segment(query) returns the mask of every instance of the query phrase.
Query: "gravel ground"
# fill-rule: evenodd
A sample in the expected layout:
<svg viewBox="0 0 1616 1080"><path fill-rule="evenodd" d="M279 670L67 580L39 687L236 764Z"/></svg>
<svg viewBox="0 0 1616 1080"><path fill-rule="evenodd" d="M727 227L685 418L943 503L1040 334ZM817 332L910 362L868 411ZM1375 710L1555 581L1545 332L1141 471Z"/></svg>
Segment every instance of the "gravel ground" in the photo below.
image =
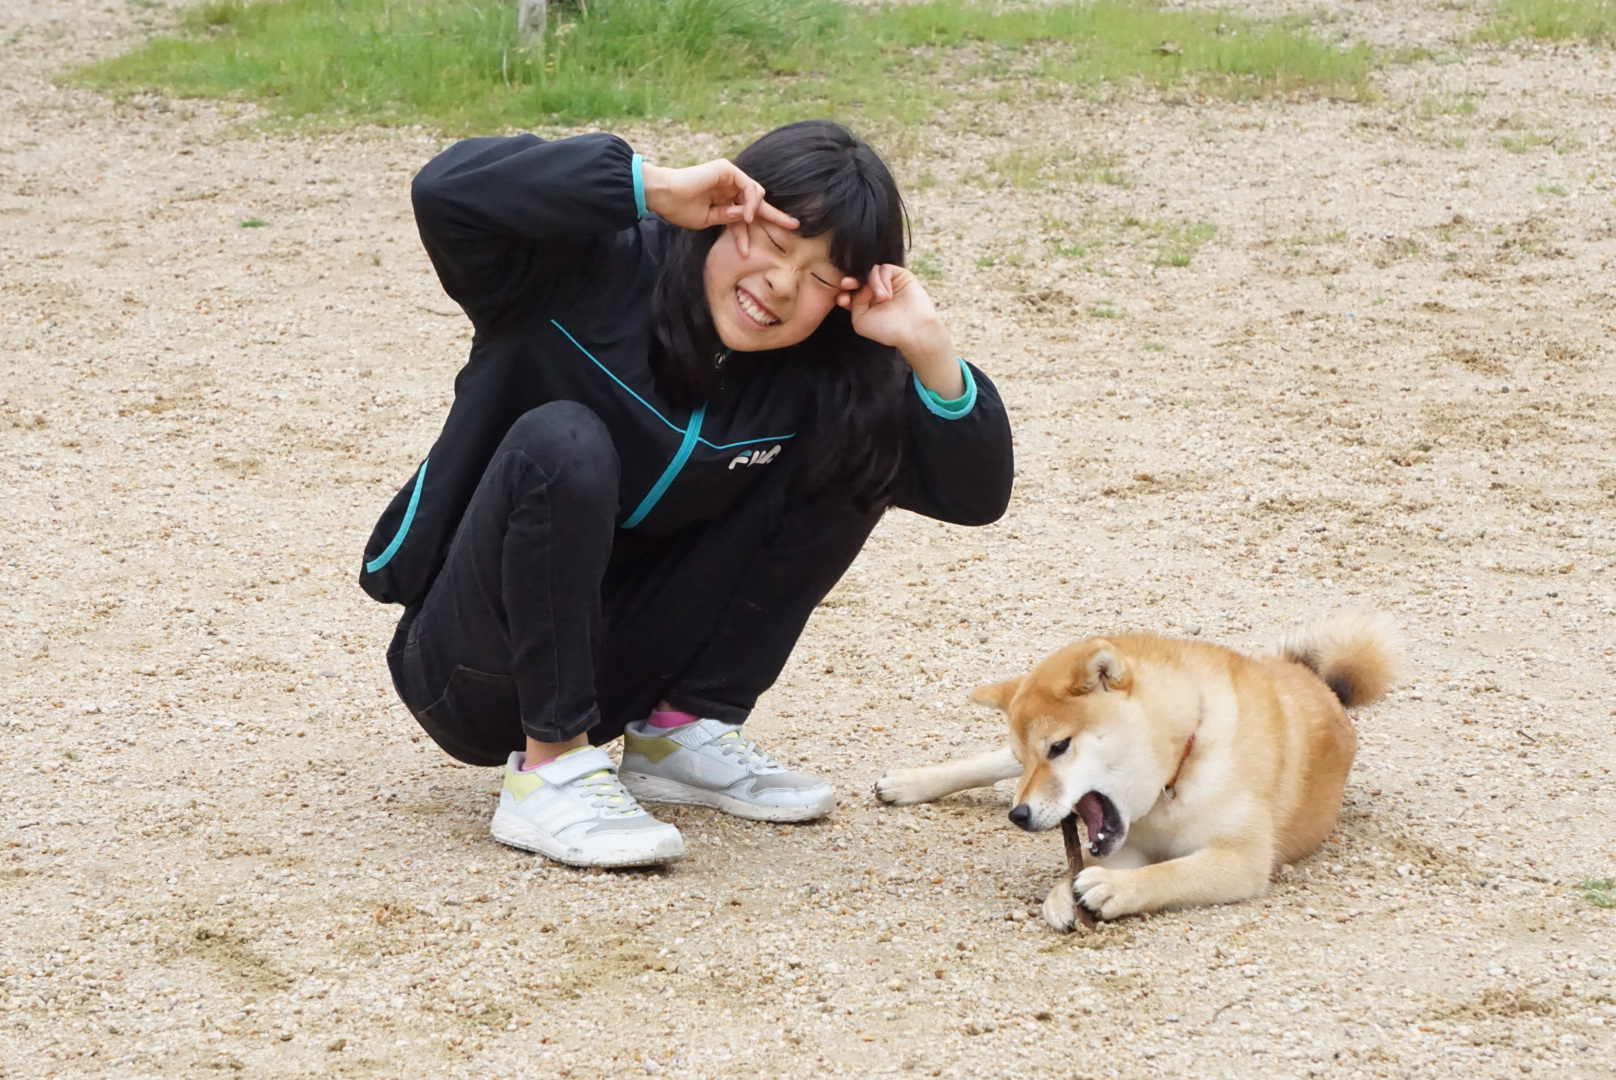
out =
<svg viewBox="0 0 1616 1080"><path fill-rule="evenodd" d="M1426 0L1341 2L1329 32L1430 49L1435 58L1383 72L1377 101L1236 103L1135 95L965 106L926 130L880 132L911 192L920 262L963 345L999 381L1018 427L1019 489L1005 521L974 531L893 514L819 615L752 726L765 747L837 783L842 806L822 824L785 828L679 811L691 857L666 873L582 873L495 846L485 834L498 775L448 761L394 700L382 656L393 618L353 585L369 524L436 434L469 333L432 278L408 216L407 180L440 144L428 131L263 135L245 107L137 98L121 104L50 83L66 64L129 47L163 9L75 0L10 0L0 14L0 494L0 1076L839 1076L1616 1076L1613 914L1582 899L1578 882L1611 876L1616 574L1613 358L1612 56L1578 49L1482 52L1461 43L1475 14ZM1059 837L1014 831L1003 786L919 808L881 808L868 791L883 768L992 746L1001 724L962 696L1077 636L1135 626L1261 648L1314 613L1348 605L1393 612L1409 636L1413 681L1357 717L1363 742L1338 831L1258 902L1165 914L1063 938L1041 925L1035 907L1063 864ZM624 132L651 156L690 161L721 145L664 127Z"/></svg>

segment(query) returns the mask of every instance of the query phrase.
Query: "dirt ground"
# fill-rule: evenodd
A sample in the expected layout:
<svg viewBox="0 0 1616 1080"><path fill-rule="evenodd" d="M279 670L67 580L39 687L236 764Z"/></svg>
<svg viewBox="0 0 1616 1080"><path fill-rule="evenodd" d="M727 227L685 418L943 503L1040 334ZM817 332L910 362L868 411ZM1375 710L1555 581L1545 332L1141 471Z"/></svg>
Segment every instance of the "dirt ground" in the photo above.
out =
<svg viewBox="0 0 1616 1080"><path fill-rule="evenodd" d="M382 655L395 618L353 584L370 524L435 436L468 342L467 324L437 287L410 223L406 183L440 143L427 131L265 135L245 108L140 97L121 104L50 81L69 64L123 50L170 16L146 3L8 0L0 16L0 873L0 1077L424 1076L1473 1077L1616 1076L1613 914L1584 900L1578 883L1616 873L1612 824L1616 579L1612 257L1616 257L1612 54L1576 48L1492 51L1465 44L1477 12L1431 0L1325 2L1324 33L1434 54L1377 74L1378 100L1238 103L1141 94L965 106L926 130L882 132L913 202L917 256L966 353L993 375L1014 413L1020 478L1010 514L971 531L893 513L821 612L749 729L782 759L833 779L842 803L824 823L785 828L680 812L691 856L665 873L583 873L497 846L486 836L498 773L458 766L427 741L393 696ZM1005 786L914 809L877 806L869 787L884 768L990 747L1001 724L963 700L970 685L1015 673L1069 638L1123 628L1160 629L1260 649L1313 614L1343 606L1392 612L1409 638L1412 680L1357 718L1363 742L1338 831L1322 851L1280 874L1268 899L1055 935L1034 914L1062 862L1059 838L1011 828ZM653 159L693 160L721 145L666 126L624 133Z"/></svg>

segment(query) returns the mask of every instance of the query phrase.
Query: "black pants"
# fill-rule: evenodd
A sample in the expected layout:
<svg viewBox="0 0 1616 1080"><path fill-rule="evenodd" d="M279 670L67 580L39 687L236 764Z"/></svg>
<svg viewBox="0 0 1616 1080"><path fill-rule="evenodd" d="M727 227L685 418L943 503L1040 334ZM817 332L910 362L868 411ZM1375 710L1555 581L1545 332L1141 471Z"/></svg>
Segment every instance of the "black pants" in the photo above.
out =
<svg viewBox="0 0 1616 1080"><path fill-rule="evenodd" d="M583 404L558 401L530 411L513 425L489 464L456 533L445 565L422 603L406 610L387 655L396 689L428 734L453 757L471 764L496 766L525 745L525 735L553 743L587 732L594 744L610 741L664 698L677 709L734 723L744 722L760 694L775 682L813 610L849 567L878 519L830 498L804 499L783 469L766 476L721 517L670 536L650 537L617 530L618 457L604 424Z"/></svg>

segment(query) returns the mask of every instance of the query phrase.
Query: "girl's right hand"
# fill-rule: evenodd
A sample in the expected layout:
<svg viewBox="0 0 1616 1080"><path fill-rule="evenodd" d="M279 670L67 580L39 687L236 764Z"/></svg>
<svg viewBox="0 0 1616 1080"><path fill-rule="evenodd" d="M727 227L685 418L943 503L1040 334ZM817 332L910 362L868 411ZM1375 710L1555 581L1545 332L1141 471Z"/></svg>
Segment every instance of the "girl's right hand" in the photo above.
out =
<svg viewBox="0 0 1616 1080"><path fill-rule="evenodd" d="M762 219L785 229L797 229L798 220L764 202L764 188L726 159L720 159L679 170L642 163L642 176L646 208L674 225L695 230ZM739 229L736 233L738 251L743 259L749 255L749 230Z"/></svg>

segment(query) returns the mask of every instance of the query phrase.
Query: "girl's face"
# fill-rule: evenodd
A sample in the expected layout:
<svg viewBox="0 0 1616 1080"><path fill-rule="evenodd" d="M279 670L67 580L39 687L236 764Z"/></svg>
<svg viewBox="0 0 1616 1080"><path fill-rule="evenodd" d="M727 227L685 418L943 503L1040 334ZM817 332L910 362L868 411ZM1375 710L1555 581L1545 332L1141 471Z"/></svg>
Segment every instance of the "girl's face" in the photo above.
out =
<svg viewBox="0 0 1616 1080"><path fill-rule="evenodd" d="M705 293L719 338L727 348L741 353L785 348L807 339L837 304L838 295L859 285L829 262L830 234L805 239L794 231L759 219L749 224L743 222L727 226L708 254L705 265ZM748 256L742 257L736 240L743 230L750 240Z"/></svg>

